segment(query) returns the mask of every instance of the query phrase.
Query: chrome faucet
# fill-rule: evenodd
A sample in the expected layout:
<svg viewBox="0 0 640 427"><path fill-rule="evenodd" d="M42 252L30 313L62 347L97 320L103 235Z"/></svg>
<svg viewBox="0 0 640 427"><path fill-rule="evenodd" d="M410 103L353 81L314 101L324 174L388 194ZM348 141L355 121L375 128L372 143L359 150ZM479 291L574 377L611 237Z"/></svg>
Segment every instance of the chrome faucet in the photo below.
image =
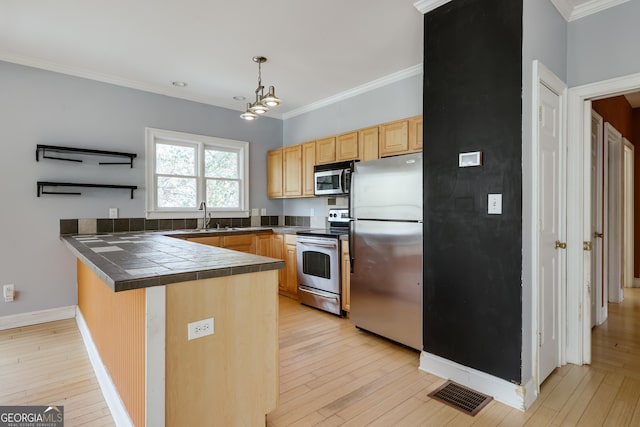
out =
<svg viewBox="0 0 640 427"><path fill-rule="evenodd" d="M201 201L198 210L204 210L203 224L203 228L206 229L208 228L209 223L210 219L208 218L207 217L207 209L205 201Z"/></svg>

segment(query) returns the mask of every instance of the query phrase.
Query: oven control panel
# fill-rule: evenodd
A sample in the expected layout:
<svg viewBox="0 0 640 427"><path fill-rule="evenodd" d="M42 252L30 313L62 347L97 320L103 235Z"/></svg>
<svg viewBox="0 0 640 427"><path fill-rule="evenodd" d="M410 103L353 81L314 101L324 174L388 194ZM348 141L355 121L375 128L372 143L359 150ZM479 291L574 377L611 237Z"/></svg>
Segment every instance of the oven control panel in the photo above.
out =
<svg viewBox="0 0 640 427"><path fill-rule="evenodd" d="M333 223L349 223L349 210L346 208L333 208L329 209L328 220Z"/></svg>

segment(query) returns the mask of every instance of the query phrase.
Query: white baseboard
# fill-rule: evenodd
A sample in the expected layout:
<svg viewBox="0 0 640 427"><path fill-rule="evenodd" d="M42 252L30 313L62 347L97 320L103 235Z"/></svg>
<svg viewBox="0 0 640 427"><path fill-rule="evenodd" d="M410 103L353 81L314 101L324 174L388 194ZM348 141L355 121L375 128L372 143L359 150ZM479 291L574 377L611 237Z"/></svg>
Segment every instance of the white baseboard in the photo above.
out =
<svg viewBox="0 0 640 427"><path fill-rule="evenodd" d="M112 415L114 422L117 427L132 427L134 426L122 401L100 357L87 325L78 307L76 315L76 321L88 353L95 374L103 395Z"/></svg>
<svg viewBox="0 0 640 427"><path fill-rule="evenodd" d="M61 320L74 318L76 314L76 306L66 306L57 308L31 312L5 316L0 317L0 330L4 330L50 322Z"/></svg>
<svg viewBox="0 0 640 427"><path fill-rule="evenodd" d="M450 380L485 394L491 396L496 400L518 410L524 411L531 406L537 397L533 380L528 381L524 386L517 385L486 373L464 366L432 354L422 351L420 358L420 365L419 369L442 378Z"/></svg>

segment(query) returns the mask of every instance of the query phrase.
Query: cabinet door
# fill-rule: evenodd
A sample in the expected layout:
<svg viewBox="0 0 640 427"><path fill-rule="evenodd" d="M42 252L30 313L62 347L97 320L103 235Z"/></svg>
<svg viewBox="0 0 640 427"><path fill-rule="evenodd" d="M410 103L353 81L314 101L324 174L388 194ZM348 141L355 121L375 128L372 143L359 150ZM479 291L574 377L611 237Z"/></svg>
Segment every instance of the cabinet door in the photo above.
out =
<svg viewBox="0 0 640 427"><path fill-rule="evenodd" d="M422 151L423 147L423 116L417 116L412 118L408 120L409 140L409 151Z"/></svg>
<svg viewBox="0 0 640 427"><path fill-rule="evenodd" d="M284 239L282 234L273 234L271 242L271 257L283 260L287 261L284 255ZM286 268L278 270L278 284L280 292L286 292L287 286L287 281Z"/></svg>
<svg viewBox="0 0 640 427"><path fill-rule="evenodd" d="M336 161L336 138L334 137L327 138L316 140L316 164L321 164L332 163Z"/></svg>
<svg viewBox="0 0 640 427"><path fill-rule="evenodd" d="M302 144L302 197L314 197L314 170L316 154L316 145L315 141L313 141Z"/></svg>
<svg viewBox="0 0 640 427"><path fill-rule="evenodd" d="M350 310L350 264L349 249L348 242L342 241L342 304L342 309L347 312L351 311Z"/></svg>
<svg viewBox="0 0 640 427"><path fill-rule="evenodd" d="M379 151L380 157L406 153L409 151L408 138L408 120L402 120L385 124L380 126L380 132Z"/></svg>
<svg viewBox="0 0 640 427"><path fill-rule="evenodd" d="M267 183L268 187L267 190L268 198L283 198L283 150L281 147L280 149L272 150L267 153Z"/></svg>
<svg viewBox="0 0 640 427"><path fill-rule="evenodd" d="M360 161L374 160L379 158L379 130L378 126L369 128L358 131L358 144L359 152L358 157Z"/></svg>
<svg viewBox="0 0 640 427"><path fill-rule="evenodd" d="M255 234L255 242L256 254L258 255L270 257L272 256L271 245L272 247L272 234Z"/></svg>
<svg viewBox="0 0 640 427"><path fill-rule="evenodd" d="M337 136L336 143L336 162L354 160L358 159L359 149L358 132L351 132Z"/></svg>
<svg viewBox="0 0 640 427"><path fill-rule="evenodd" d="M292 296L297 297L297 289L298 285L297 280L297 254L296 245L288 244L286 246L286 252L285 254L287 283L286 290L288 294Z"/></svg>
<svg viewBox="0 0 640 427"><path fill-rule="evenodd" d="M283 181L283 193L284 197L302 197L302 145L287 146L283 150L283 160L284 164L283 171L284 176Z"/></svg>

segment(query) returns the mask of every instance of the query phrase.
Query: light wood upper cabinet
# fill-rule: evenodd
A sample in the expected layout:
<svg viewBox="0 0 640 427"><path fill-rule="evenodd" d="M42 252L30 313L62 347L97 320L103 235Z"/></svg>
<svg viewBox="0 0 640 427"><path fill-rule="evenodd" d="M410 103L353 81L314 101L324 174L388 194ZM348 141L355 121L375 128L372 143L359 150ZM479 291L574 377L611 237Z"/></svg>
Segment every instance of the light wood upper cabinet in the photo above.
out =
<svg viewBox="0 0 640 427"><path fill-rule="evenodd" d="M316 140L316 164L321 164L332 163L336 161L336 137L331 137L327 138L321 139Z"/></svg>
<svg viewBox="0 0 640 427"><path fill-rule="evenodd" d="M316 145L315 140L302 144L302 197L314 197L314 170L316 154Z"/></svg>
<svg viewBox="0 0 640 427"><path fill-rule="evenodd" d="M268 198L282 198L284 193L283 192L283 148L271 150L267 153L267 192Z"/></svg>
<svg viewBox="0 0 640 427"><path fill-rule="evenodd" d="M339 135L336 140L336 162L354 160L358 159L359 153L359 147L358 132L351 132Z"/></svg>
<svg viewBox="0 0 640 427"><path fill-rule="evenodd" d="M409 140L409 151L422 151L423 147L423 116L415 116L417 117L410 118L408 122Z"/></svg>
<svg viewBox="0 0 640 427"><path fill-rule="evenodd" d="M409 151L408 132L408 120L401 120L380 125L379 144L379 153L380 157L401 154Z"/></svg>
<svg viewBox="0 0 640 427"><path fill-rule="evenodd" d="M283 149L283 193L284 197L298 197L302 196L302 145L295 145L293 146L288 146Z"/></svg>
<svg viewBox="0 0 640 427"><path fill-rule="evenodd" d="M379 158L379 129L378 125L373 127L364 129L358 131L358 149L359 147L358 160L363 161L374 160Z"/></svg>

